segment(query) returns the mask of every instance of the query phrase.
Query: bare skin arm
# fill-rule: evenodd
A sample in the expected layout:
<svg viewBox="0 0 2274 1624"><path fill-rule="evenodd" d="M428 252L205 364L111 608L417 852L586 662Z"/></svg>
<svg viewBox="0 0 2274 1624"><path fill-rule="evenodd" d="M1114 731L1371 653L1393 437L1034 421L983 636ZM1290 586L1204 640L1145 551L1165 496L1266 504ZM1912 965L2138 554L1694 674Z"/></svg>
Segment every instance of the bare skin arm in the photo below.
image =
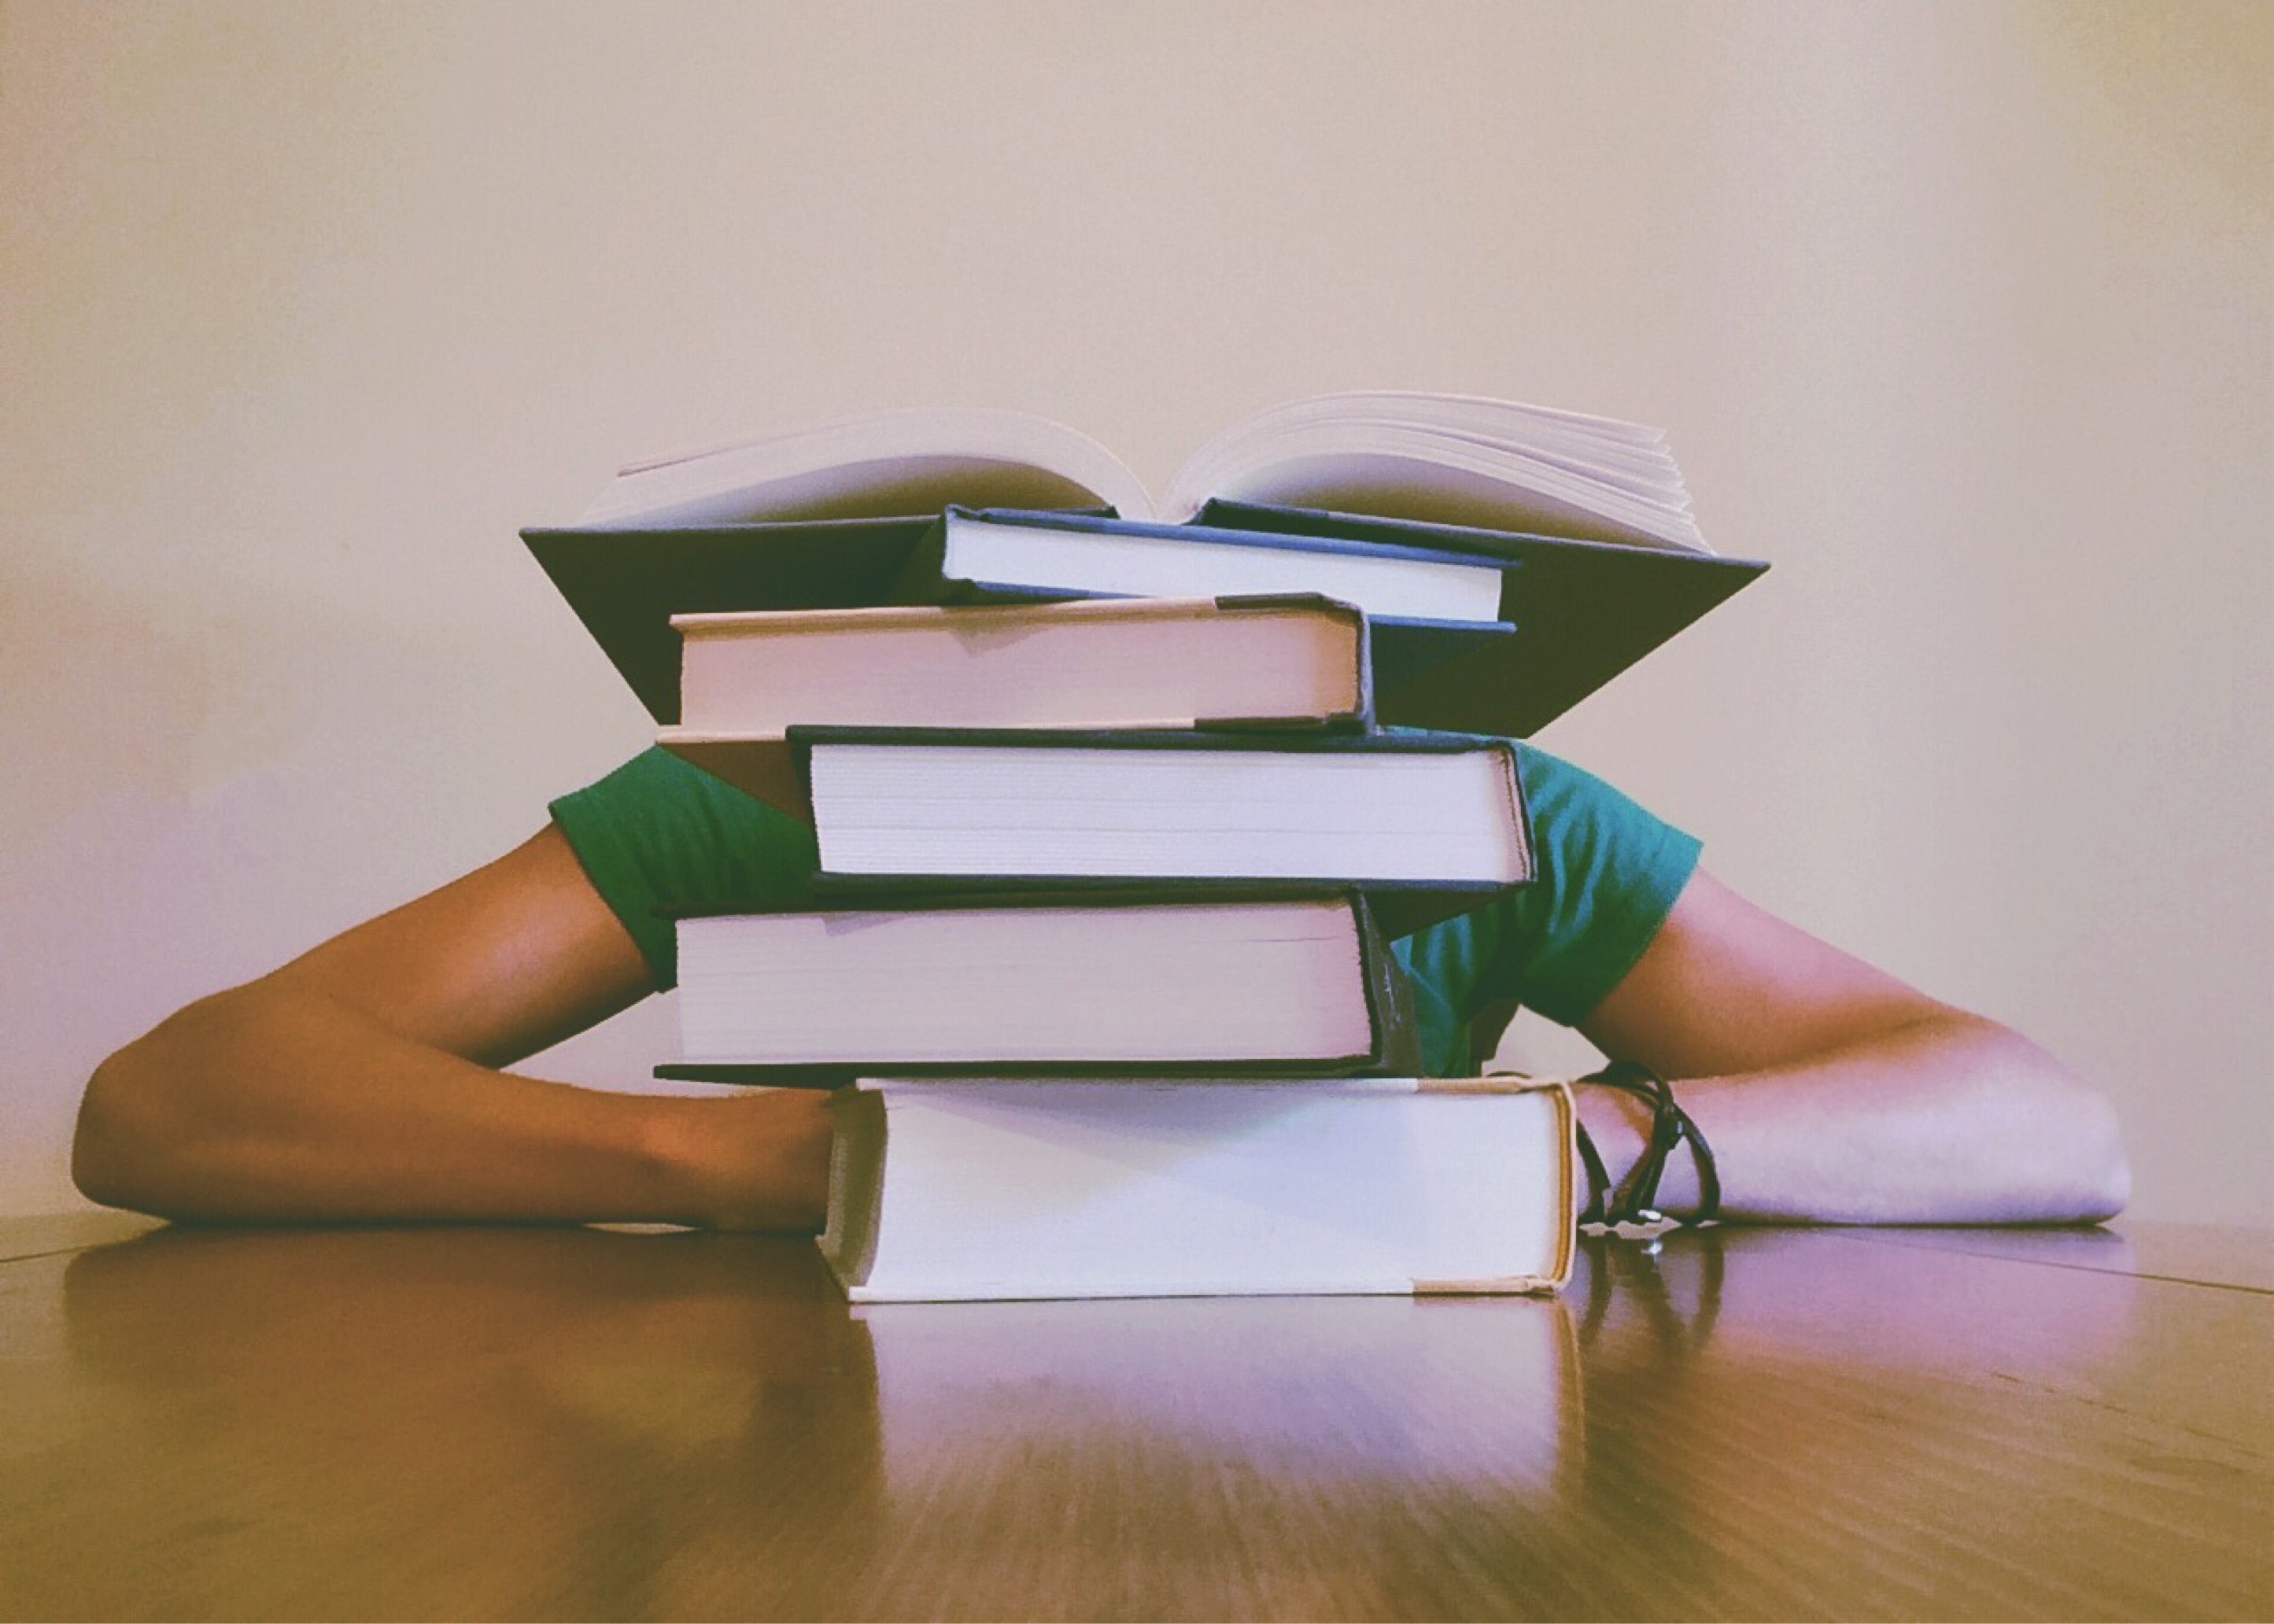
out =
<svg viewBox="0 0 2274 1624"><path fill-rule="evenodd" d="M630 937L592 888L560 831L551 826L497 861L328 942L267 976L192 1004L99 1066L82 1104L72 1164L80 1188L95 1200L178 1218L674 1222L734 1228L816 1229L825 1202L827 1131L818 1096L768 1091L724 1100L616 1095L495 1071L614 1013L652 990L648 969Z"/></svg>
<svg viewBox="0 0 2274 1624"><path fill-rule="evenodd" d="M1640 1061L1670 1079L1717 1155L1725 1216L1761 1221L1870 1223L2082 1222L2114 1215L2128 1195L2128 1174L2111 1106L2044 1050L2002 1026L1938 1002L1768 914L1703 872L1694 876L1650 947L1580 1028L1605 1053ZM1615 1181L1638 1154L1648 1113L1626 1095L1595 1086L1581 1088L1580 1111ZM1677 1151L1660 1190L1660 1207L1673 1214L1693 1210L1698 1190L1689 1155Z"/></svg>
<svg viewBox="0 0 2274 1624"><path fill-rule="evenodd" d="M192 1004L98 1067L81 1109L73 1173L92 1199L178 1218L646 1221L801 1230L817 1228L825 1205L827 1129L818 1096L786 1091L694 1100L611 1094L499 1072L506 1065L632 1003L651 989L645 964L556 829L548 829L496 862L324 944L268 976ZM2125 1169L2108 1106L2042 1051L2002 1027L1939 1004L1762 912L1703 874L1694 878L1648 951L1583 1027L1600 1046L1685 1080L1680 1092L1719 1154L1729 1215L1797 1222L2052 1222L2105 1217L2123 1204ZM1616 1177L1640 1147L1641 1113L1617 1094L1587 1088L1581 1110ZM1687 1158L1677 1158L1660 1199L1676 1212L1696 1199Z"/></svg>

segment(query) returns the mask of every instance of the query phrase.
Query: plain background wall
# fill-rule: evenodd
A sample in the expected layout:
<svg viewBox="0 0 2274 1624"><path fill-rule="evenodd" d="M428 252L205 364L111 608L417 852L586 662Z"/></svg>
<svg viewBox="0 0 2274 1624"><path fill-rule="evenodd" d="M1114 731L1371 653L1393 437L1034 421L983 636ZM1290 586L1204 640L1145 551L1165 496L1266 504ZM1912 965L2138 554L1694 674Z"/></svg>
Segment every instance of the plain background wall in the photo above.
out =
<svg viewBox="0 0 2274 1624"><path fill-rule="evenodd" d="M640 747L646 720L524 554L516 528L571 517L621 461L905 403L1028 408L1088 429L1156 482L1221 422L1281 399L1344 386L1420 387L1533 399L1665 425L1716 545L1775 560L1770 576L1542 736L1702 835L1722 875L1804 926L2032 1034L2113 1092L2128 1124L2143 1215L2264 1222L2273 1139L2268 619L2274 612L2274 7L1749 4L8 4L0 39L0 1213L62 1208L77 1089L99 1057L175 1008L500 852L538 826L544 803ZM577 1079L636 1081L674 1042L669 1007L655 1001L532 1066Z"/></svg>

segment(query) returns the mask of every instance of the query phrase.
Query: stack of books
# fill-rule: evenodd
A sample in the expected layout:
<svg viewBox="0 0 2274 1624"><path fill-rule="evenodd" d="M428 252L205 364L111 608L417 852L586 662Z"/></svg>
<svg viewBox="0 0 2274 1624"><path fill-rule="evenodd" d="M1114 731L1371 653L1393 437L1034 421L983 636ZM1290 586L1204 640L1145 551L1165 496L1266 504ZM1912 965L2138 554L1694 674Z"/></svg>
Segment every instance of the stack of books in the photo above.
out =
<svg viewBox="0 0 2274 1624"><path fill-rule="evenodd" d="M837 1134L824 1256L855 1299L1552 1289L1569 1271L1575 1196L1569 1094L1525 1079L1420 1079L1410 990L1389 941L1530 881L1534 856L1511 744L1754 578L1766 566L1707 552L1661 436L1634 425L1484 400L1362 394L1296 403L1236 425L1194 456L1158 505L1111 454L1072 431L1013 413L907 412L625 470L576 527L523 531L535 555L656 718L665 747L816 829L820 868L798 906L678 920L683 1059L658 1070L671 1077L831 1087Z"/></svg>

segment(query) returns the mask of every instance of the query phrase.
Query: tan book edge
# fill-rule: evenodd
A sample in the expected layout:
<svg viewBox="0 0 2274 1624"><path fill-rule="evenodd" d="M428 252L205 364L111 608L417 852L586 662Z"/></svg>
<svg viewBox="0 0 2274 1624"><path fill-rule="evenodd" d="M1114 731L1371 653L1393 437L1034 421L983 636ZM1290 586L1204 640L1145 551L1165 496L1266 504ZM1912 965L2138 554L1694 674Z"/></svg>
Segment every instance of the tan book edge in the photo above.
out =
<svg viewBox="0 0 2274 1624"><path fill-rule="evenodd" d="M886 1108L881 1094L850 1086L834 1089L827 1098L832 1125L829 1194L824 1231L816 1238L823 1254L841 1283L866 1281L874 1260L884 1193L884 1144L886 1135Z"/></svg>
<svg viewBox="0 0 2274 1624"><path fill-rule="evenodd" d="M825 609L690 612L671 614L668 622L684 636L696 637L746 634L753 631L856 628L896 625L925 627L968 622L990 629L1015 628L1023 624L1055 624L1088 620L1171 620L1258 611L1225 608L1215 597L1180 598L1075 599L1045 603L970 605L870 605Z"/></svg>
<svg viewBox="0 0 2274 1624"><path fill-rule="evenodd" d="M1560 1246L1550 1274L1462 1279L1415 1279L1412 1287L1416 1297L1439 1297L1553 1293L1567 1283L1577 1257L1577 1117L1570 1085L1559 1079L1536 1079L1520 1073L1500 1072L1478 1077L1419 1079L1416 1091L1422 1094L1485 1094L1547 1092L1555 1097L1564 1152L1559 1162L1562 1184L1558 1202L1570 1220L1559 1227Z"/></svg>

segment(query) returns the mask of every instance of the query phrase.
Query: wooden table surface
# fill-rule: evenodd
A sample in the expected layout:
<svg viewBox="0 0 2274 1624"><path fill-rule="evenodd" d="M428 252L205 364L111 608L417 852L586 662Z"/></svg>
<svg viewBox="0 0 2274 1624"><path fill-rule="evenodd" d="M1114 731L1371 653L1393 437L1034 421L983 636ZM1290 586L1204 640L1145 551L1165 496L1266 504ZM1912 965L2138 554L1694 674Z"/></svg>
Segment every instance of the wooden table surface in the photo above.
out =
<svg viewBox="0 0 2274 1624"><path fill-rule="evenodd" d="M0 1222L0 1616L13 1618L2259 1618L2274 1613L2269 1508L2274 1251L2263 1239L2176 1229L2030 1233L1712 1231L1642 1244L1595 1242L1562 1300L1263 1299L846 1307L806 1244L757 1237L575 1229L154 1230L95 1216Z"/></svg>

